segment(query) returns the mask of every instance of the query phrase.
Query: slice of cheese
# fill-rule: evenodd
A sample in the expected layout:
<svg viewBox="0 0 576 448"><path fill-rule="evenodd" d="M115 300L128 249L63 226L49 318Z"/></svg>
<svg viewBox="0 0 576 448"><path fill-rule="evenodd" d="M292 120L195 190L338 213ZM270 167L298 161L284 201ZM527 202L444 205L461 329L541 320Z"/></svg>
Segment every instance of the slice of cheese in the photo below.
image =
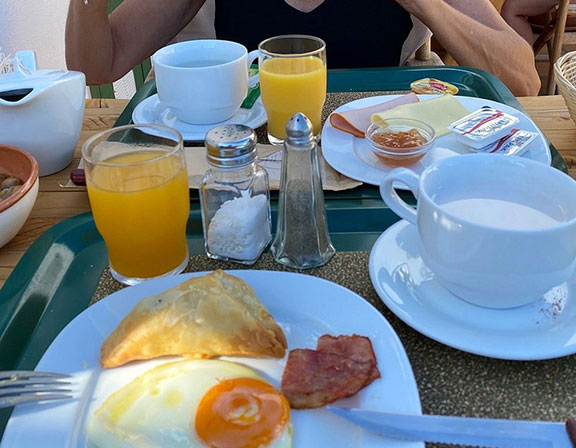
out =
<svg viewBox="0 0 576 448"><path fill-rule="evenodd" d="M457 99L450 95L444 95L444 96L429 100L411 104L402 105L386 111L375 113L370 117L372 122L394 118L407 118L419 120L431 126L434 130L438 138L449 133L447 126L470 113Z"/></svg>

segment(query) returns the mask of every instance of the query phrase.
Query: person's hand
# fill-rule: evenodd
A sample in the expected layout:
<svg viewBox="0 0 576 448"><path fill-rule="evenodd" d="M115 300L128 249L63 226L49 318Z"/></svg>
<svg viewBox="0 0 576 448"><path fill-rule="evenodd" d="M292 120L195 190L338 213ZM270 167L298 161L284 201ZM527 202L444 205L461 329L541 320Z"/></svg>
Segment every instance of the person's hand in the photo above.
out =
<svg viewBox="0 0 576 448"><path fill-rule="evenodd" d="M286 3L296 9L302 12L308 13L315 9L322 4L325 0L285 0Z"/></svg>

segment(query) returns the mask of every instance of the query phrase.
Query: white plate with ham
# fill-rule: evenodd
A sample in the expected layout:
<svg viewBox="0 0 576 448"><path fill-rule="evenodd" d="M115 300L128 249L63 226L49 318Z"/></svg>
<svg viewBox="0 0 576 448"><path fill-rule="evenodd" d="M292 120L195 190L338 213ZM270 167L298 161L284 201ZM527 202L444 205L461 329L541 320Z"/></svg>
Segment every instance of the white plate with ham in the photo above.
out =
<svg viewBox="0 0 576 448"><path fill-rule="evenodd" d="M374 155L368 143L357 130L351 130L354 135L335 128L327 119L322 132L322 152L325 159L335 170L353 179L373 185L380 185L383 176L394 168L387 165ZM539 135L530 143L528 148L521 156L547 164L551 164L551 156L548 142L540 130L528 116L509 106L489 100L473 97L455 96L458 101L471 112L485 106L490 106L520 118L517 128L535 132ZM390 105L399 106L413 101L413 95L389 95L370 97L353 101L338 108L333 113L344 113L351 122L356 123L361 128L370 124L370 116L378 111L388 109ZM417 163L408 167L417 173L421 173L427 166L442 158L473 153L467 146L457 141L453 134L448 134L437 139L434 147ZM438 97L437 95L418 95L419 101L426 101Z"/></svg>
<svg viewBox="0 0 576 448"><path fill-rule="evenodd" d="M326 333L335 336L356 334L369 337L373 346L381 376L352 397L336 401L336 405L402 413L421 414L421 408L417 387L408 358L398 337L381 313L360 296L337 284L308 275L281 272L250 270L229 272L239 277L253 287L258 297L284 331L288 342L288 350L303 348L315 349L318 338ZM206 273L193 273L153 280L116 292L82 312L54 340L37 366L37 370L60 372L72 375L75 399L56 405L30 405L16 408L7 426L1 447L36 448L86 447L86 424L91 415L110 394L153 366L167 359L136 362L112 369L103 370L99 363L100 346L107 336L140 299L166 290L193 276L202 275ZM293 448L321 447L340 448L424 448L424 442L412 442L386 438L363 429L332 414L324 408L309 410L292 410L291 415L293 426ZM225 358L252 368L279 389L288 354L281 359Z"/></svg>

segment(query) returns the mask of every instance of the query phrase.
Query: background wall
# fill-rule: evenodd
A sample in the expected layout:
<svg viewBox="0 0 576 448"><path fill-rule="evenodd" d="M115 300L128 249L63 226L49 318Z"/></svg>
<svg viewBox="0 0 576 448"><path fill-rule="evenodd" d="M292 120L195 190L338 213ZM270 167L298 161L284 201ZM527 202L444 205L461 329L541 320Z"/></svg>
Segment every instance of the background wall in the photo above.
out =
<svg viewBox="0 0 576 448"><path fill-rule="evenodd" d="M20 50L36 50L39 69L65 69L64 42L64 34L66 17L69 0L0 0L0 48L3 53L13 54Z"/></svg>

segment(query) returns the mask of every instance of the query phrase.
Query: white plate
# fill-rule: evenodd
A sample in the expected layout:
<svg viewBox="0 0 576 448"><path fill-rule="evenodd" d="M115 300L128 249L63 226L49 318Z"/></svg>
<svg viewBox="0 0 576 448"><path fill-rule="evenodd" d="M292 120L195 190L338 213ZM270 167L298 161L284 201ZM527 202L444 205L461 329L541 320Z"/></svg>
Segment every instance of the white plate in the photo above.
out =
<svg viewBox="0 0 576 448"><path fill-rule="evenodd" d="M375 243L370 254L369 270L372 282L378 294L388 308L407 324L421 333L439 342L464 351L493 358L519 360L536 360L554 358L576 353L576 303L575 299L576 277L550 291L535 303L514 309L498 310L479 307L459 299L441 286L435 279L433 273L423 264L420 254L416 227L405 221L400 221L386 230Z"/></svg>
<svg viewBox="0 0 576 448"><path fill-rule="evenodd" d="M335 170L353 179L373 185L380 185L382 179L392 168L384 163L374 155L366 140L338 130L331 125L329 120L325 121L322 133L322 152L325 159ZM539 135L521 156L550 165L551 157L549 146L543 134L530 118L521 112L507 105L484 99L464 96L455 96L470 111L476 110L483 106L488 105L520 118L517 128L537 132ZM418 174L436 160L455 155L473 153L468 147L458 141L451 133L438 139L434 147L417 163L409 167ZM365 98L353 101L334 110L337 112L368 107L381 102L397 98L401 95L387 95ZM438 97L435 95L419 95L421 102Z"/></svg>
<svg viewBox="0 0 576 448"><path fill-rule="evenodd" d="M317 338L323 334L361 334L371 338L382 376L355 396L338 401L338 405L420 414L421 410L417 389L411 368L405 352L393 329L378 311L362 298L349 290L330 282L307 275L267 271L231 271L251 285L261 300L284 330L290 348L315 348ZM142 372L167 360L139 362L128 366L103 371L99 366L98 360L101 344L106 337L142 297L159 293L200 272L155 280L119 291L90 307L74 319L54 340L37 366L37 370L54 371L73 374L77 399L60 405L34 405L17 407L9 422L2 443L2 448L84 448L86 421L108 396ZM423 448L423 443L387 439L362 429L333 415L324 409L292 411L294 430L294 448L319 447L384 447ZM238 362L253 367L278 386L286 360L258 360L247 358L234 358Z"/></svg>
<svg viewBox="0 0 576 448"><path fill-rule="evenodd" d="M185 141L203 141L207 132L211 129L216 126L227 124L243 124L255 129L266 123L267 119L266 113L260 98L258 98L251 109L245 109L241 108L233 117L228 120L218 123L202 125L194 125L181 121L163 104L159 101L157 93L147 98L138 104L133 111L132 118L133 123L138 124L150 123L157 124L163 124L175 128L182 134Z"/></svg>

